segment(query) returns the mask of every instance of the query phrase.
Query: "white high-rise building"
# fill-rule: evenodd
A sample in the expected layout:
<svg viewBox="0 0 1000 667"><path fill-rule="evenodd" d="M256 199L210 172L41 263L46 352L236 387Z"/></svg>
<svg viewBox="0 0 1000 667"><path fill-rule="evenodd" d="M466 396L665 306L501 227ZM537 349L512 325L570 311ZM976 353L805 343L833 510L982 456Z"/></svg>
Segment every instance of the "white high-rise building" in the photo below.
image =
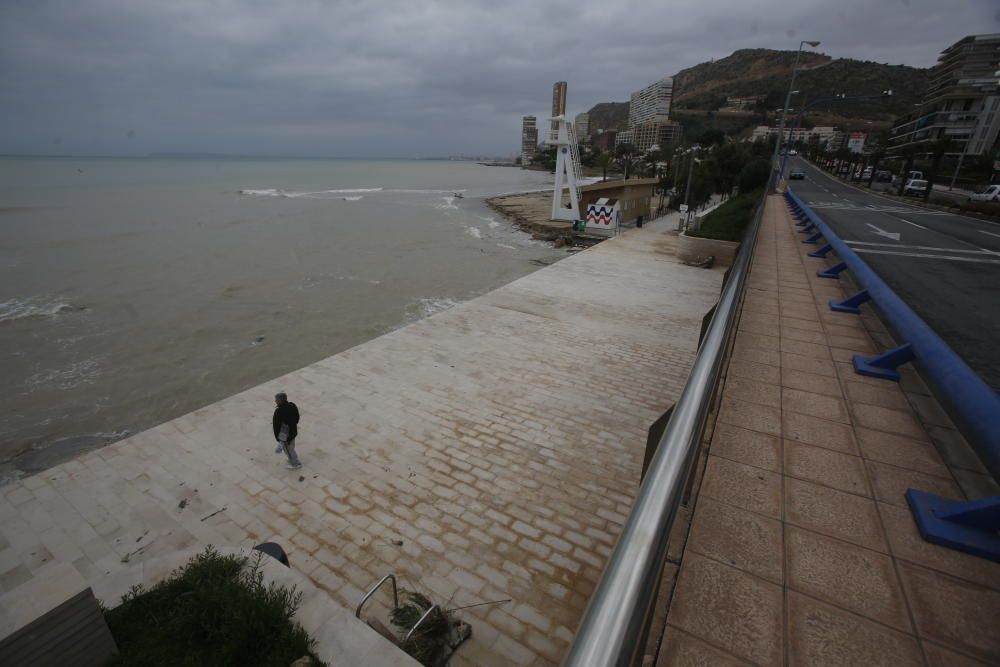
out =
<svg viewBox="0 0 1000 667"><path fill-rule="evenodd" d="M578 141L583 142L589 138L589 127L590 121L588 113L582 113L575 116L574 122L577 139Z"/></svg>
<svg viewBox="0 0 1000 667"><path fill-rule="evenodd" d="M672 77L666 77L632 94L629 113L629 129L648 123L661 122L668 122L672 98L673 82Z"/></svg>
<svg viewBox="0 0 1000 667"><path fill-rule="evenodd" d="M536 117L532 115L522 117L521 151L522 165L527 166L536 153L538 138L538 133L536 123Z"/></svg>

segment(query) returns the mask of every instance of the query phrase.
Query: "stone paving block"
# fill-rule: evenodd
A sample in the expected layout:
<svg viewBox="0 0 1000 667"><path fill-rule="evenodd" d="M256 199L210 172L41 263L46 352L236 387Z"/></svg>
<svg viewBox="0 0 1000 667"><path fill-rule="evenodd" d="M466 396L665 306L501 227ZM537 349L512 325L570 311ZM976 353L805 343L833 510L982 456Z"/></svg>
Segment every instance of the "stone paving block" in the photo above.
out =
<svg viewBox="0 0 1000 667"><path fill-rule="evenodd" d="M690 550L746 571L752 574L780 585L783 581L782 554L782 527L779 521L704 497L698 503L688 540L688 546Z"/></svg>
<svg viewBox="0 0 1000 667"><path fill-rule="evenodd" d="M836 371L832 360L828 358L819 358L791 353L781 353L780 358L780 363L783 369L786 368L823 375L831 377L836 377Z"/></svg>
<svg viewBox="0 0 1000 667"><path fill-rule="evenodd" d="M782 388L782 409L786 412L793 412L823 419L849 424L850 422L846 405L841 398L797 389Z"/></svg>
<svg viewBox="0 0 1000 667"><path fill-rule="evenodd" d="M932 493L956 500L965 500L964 495L954 481L943 477L934 476L873 461L867 461L866 464L869 471L874 489L874 495L877 500L905 507L906 503L904 494L907 489L911 488Z"/></svg>
<svg viewBox="0 0 1000 667"><path fill-rule="evenodd" d="M781 387L777 384L771 384L735 377L731 377L726 380L726 393L729 397L743 401L777 408L781 408Z"/></svg>
<svg viewBox="0 0 1000 667"><path fill-rule="evenodd" d="M787 582L791 588L906 632L912 632L904 598L898 582L891 558L884 554L794 527L786 528L786 544Z"/></svg>
<svg viewBox="0 0 1000 667"><path fill-rule="evenodd" d="M711 451L713 455L761 468L775 472L781 472L781 441L778 437L722 423L718 423L712 440Z"/></svg>
<svg viewBox="0 0 1000 667"><path fill-rule="evenodd" d="M868 459L943 477L948 477L950 473L932 444L888 433L857 427L856 432L862 456Z"/></svg>
<svg viewBox="0 0 1000 667"><path fill-rule="evenodd" d="M825 342L821 344L814 343L796 340L786 337L781 339L781 346L780 348L783 353L792 353L810 357L827 359L830 358L829 348Z"/></svg>
<svg viewBox="0 0 1000 667"><path fill-rule="evenodd" d="M781 383L782 387L816 393L839 398L843 395L839 381L833 377L800 371L784 367L781 371Z"/></svg>
<svg viewBox="0 0 1000 667"><path fill-rule="evenodd" d="M928 437L922 426L911 412L858 403L851 403L851 411L856 424L860 426L926 441Z"/></svg>
<svg viewBox="0 0 1000 667"><path fill-rule="evenodd" d="M862 458L824 448L787 440L784 447L784 471L788 475L863 496L872 496L866 476Z"/></svg>
<svg viewBox="0 0 1000 667"><path fill-rule="evenodd" d="M938 452L946 464L951 468L957 468L985 474L986 470L978 456L957 430L948 428L929 426L926 431Z"/></svg>
<svg viewBox="0 0 1000 667"><path fill-rule="evenodd" d="M656 663L656 667L748 667L751 663L743 661L673 626L667 626Z"/></svg>
<svg viewBox="0 0 1000 667"><path fill-rule="evenodd" d="M745 660L761 664L778 665L783 664L783 596L781 587L737 569L722 564L694 553L687 553L685 557L668 619L669 624L725 650Z"/></svg>
<svg viewBox="0 0 1000 667"><path fill-rule="evenodd" d="M880 665L888 667L920 667L923 663L920 648L913 637L857 615L792 591L788 592L788 606L789 663L793 665L851 665L862 667Z"/></svg>
<svg viewBox="0 0 1000 667"><path fill-rule="evenodd" d="M987 663L976 660L942 647L930 642L925 641L921 643L927 660L928 667L987 667Z"/></svg>
<svg viewBox="0 0 1000 667"><path fill-rule="evenodd" d="M776 518L781 517L781 479L780 475L758 468L714 456L709 456L701 491L705 496L731 504L741 508Z"/></svg>
<svg viewBox="0 0 1000 667"><path fill-rule="evenodd" d="M786 340L799 341L821 345L825 345L827 341L827 337L825 333L817 331L811 331L789 327L780 328L780 335L783 341Z"/></svg>
<svg viewBox="0 0 1000 667"><path fill-rule="evenodd" d="M1000 495L1000 485L990 475L971 472L966 470L957 469L952 472L962 491L969 500L975 500Z"/></svg>
<svg viewBox="0 0 1000 667"><path fill-rule="evenodd" d="M787 412L783 414L783 433L786 441L791 440L855 455L859 453L853 429L849 425L796 413Z"/></svg>
<svg viewBox="0 0 1000 667"><path fill-rule="evenodd" d="M887 408L905 411L911 409L905 395L894 383L884 382L881 386L848 380L843 383L848 400L854 403L862 403Z"/></svg>
<svg viewBox="0 0 1000 667"><path fill-rule="evenodd" d="M1000 616L1000 591L988 588L905 562L899 562L900 574L914 617L919 635L957 651L994 664L1000 663L1000 625L997 621Z"/></svg>
<svg viewBox="0 0 1000 667"><path fill-rule="evenodd" d="M917 528L912 514L908 508L878 502L878 510L882 517L892 554L898 558L987 587L1000 590L1000 563L993 562L925 541L921 536Z"/></svg>
<svg viewBox="0 0 1000 667"><path fill-rule="evenodd" d="M784 486L785 518L790 523L832 537L854 543L867 548L883 552L888 550L875 502L871 499L801 480L786 478Z"/></svg>
<svg viewBox="0 0 1000 667"><path fill-rule="evenodd" d="M733 358L730 362L728 368L728 374L733 377L741 378L774 384L779 384L781 377L781 370L779 366L759 363Z"/></svg>
<svg viewBox="0 0 1000 667"><path fill-rule="evenodd" d="M720 422L743 428L773 435L781 435L781 413L779 409L735 399L724 398L718 418Z"/></svg>

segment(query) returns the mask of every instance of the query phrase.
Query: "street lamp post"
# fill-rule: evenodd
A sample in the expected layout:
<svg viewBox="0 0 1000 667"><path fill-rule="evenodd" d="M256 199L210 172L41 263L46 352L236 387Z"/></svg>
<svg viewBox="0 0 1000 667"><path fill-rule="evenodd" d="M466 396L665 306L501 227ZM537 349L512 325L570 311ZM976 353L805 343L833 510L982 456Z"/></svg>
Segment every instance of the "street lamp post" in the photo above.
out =
<svg viewBox="0 0 1000 667"><path fill-rule="evenodd" d="M690 150L691 155L689 163L689 167L685 193L684 204L688 208L685 217L685 228L687 227L687 223L690 219L690 209L688 206L693 174L693 168L696 161L695 155L696 151L700 150L700 146L695 143Z"/></svg>
<svg viewBox="0 0 1000 667"><path fill-rule="evenodd" d="M772 158L771 168L772 172L776 171L779 149L784 138L784 129L786 121L787 113L794 87L797 72L804 45L807 44L814 48L820 45L820 41L810 41L802 40L800 44L797 54L787 95L782 111L778 134L778 138Z"/></svg>

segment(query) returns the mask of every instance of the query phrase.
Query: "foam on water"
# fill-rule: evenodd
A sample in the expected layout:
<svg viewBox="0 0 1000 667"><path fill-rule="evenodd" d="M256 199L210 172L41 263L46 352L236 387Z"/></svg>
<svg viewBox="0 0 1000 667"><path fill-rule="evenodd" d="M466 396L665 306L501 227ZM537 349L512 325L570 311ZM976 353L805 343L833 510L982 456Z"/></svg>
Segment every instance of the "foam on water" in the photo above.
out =
<svg viewBox="0 0 1000 667"><path fill-rule="evenodd" d="M358 201L364 198L361 196L345 196L342 200L349 201Z"/></svg>
<svg viewBox="0 0 1000 667"><path fill-rule="evenodd" d="M466 233L473 237L477 239L482 239L483 237L481 232L478 228L474 227L466 227Z"/></svg>
<svg viewBox="0 0 1000 667"><path fill-rule="evenodd" d="M57 300L49 300L39 297L29 297L25 299L12 299L0 304L0 323L34 317L50 317L66 311L77 310L71 304Z"/></svg>

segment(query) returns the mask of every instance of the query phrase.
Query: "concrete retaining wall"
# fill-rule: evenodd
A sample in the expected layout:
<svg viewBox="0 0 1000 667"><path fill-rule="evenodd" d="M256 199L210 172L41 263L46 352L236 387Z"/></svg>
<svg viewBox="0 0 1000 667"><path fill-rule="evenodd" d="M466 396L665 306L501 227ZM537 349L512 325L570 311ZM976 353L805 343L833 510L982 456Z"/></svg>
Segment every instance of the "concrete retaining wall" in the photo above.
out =
<svg viewBox="0 0 1000 667"><path fill-rule="evenodd" d="M716 265L729 266L732 262L739 244L738 242L733 242L693 237L681 232L676 248L676 255L681 261L691 263L703 261L710 256L714 256Z"/></svg>

